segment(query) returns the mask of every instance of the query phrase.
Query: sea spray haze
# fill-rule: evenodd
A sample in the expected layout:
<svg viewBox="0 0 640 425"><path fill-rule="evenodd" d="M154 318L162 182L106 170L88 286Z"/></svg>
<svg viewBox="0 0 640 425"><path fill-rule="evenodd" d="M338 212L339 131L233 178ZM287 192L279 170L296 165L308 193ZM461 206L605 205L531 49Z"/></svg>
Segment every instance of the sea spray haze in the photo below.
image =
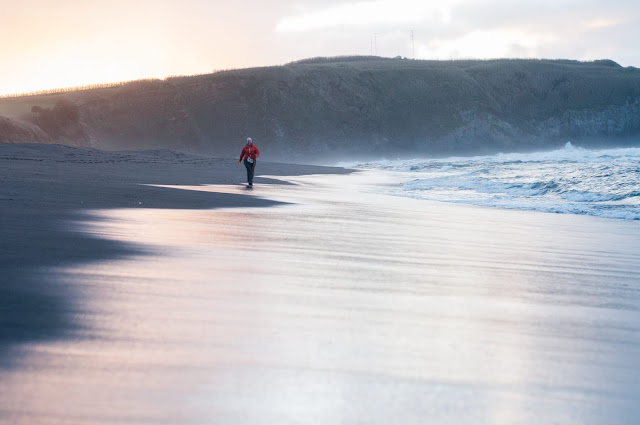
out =
<svg viewBox="0 0 640 425"><path fill-rule="evenodd" d="M535 210L544 212L580 214L619 219L640 220L640 148L626 148L602 150L594 150L575 147L568 141L563 149L546 152L519 154L504 154L470 157L454 157L443 159L388 160L359 163L358 168L375 168L396 172L403 182L389 191L397 195L432 200L462 203L501 208Z"/></svg>
<svg viewBox="0 0 640 425"><path fill-rule="evenodd" d="M117 150L167 148L230 157L238 155L240 144L248 134L258 143L266 160L324 163L337 160L368 160L382 157L451 156L534 151L559 148L568 140L596 147L633 146L640 138L640 70L632 67L624 68L611 61L582 62L562 60L480 60L436 61L354 57L306 60L281 66L225 71L205 75L133 82L115 86L42 95L0 99L0 142L42 141ZM78 108L72 116L56 112Z"/></svg>

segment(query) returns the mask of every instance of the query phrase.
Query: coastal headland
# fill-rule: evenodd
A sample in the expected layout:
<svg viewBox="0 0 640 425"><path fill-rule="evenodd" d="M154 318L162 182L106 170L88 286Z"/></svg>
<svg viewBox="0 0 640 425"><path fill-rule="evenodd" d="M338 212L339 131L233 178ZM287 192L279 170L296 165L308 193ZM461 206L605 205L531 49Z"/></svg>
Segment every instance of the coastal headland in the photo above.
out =
<svg viewBox="0 0 640 425"><path fill-rule="evenodd" d="M640 136L640 69L623 67L610 60L583 62L569 60L513 59L436 61L356 56L308 59L279 66L220 71L209 74L113 84L74 90L65 90L0 99L0 142L42 142L116 150L174 149L222 157L235 156L238 141L250 135L264 150L266 159L286 162L323 163L345 158L358 160L385 157L413 157L423 155L467 155L503 152L522 152L559 148L569 141L580 146L614 147L637 144Z"/></svg>

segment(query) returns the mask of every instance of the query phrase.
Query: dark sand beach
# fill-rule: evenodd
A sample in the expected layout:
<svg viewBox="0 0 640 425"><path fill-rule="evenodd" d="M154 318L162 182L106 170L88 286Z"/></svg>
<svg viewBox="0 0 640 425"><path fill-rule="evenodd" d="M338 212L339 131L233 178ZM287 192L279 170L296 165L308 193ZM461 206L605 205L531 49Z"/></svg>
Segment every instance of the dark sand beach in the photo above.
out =
<svg viewBox="0 0 640 425"><path fill-rule="evenodd" d="M7 349L17 342L57 338L74 328L76 322L68 314L73 297L64 285L55 286L38 273L45 268L123 257L141 252L141 248L82 234L74 229L73 221L92 210L123 208L202 209L236 206L268 206L276 203L265 199L228 194L215 194L154 187L150 184L202 184L209 183L236 184L242 181L243 171L233 160L191 155L169 150L138 152L110 152L56 145L26 144L0 144L0 206L1 210L0 233L0 267L3 277L0 287L0 364L10 360ZM259 168L271 174L299 174L305 172L346 172L340 169L261 163Z"/></svg>
<svg viewBox="0 0 640 425"><path fill-rule="evenodd" d="M394 182L382 172L349 173L343 169L260 163L253 191L242 186L244 171L235 161L186 155L170 151L115 153L42 145L0 145L2 221L0 225L0 422L10 424L508 424L636 424L640 414L640 225L634 221L482 208L393 197L377 193L378 186Z"/></svg>

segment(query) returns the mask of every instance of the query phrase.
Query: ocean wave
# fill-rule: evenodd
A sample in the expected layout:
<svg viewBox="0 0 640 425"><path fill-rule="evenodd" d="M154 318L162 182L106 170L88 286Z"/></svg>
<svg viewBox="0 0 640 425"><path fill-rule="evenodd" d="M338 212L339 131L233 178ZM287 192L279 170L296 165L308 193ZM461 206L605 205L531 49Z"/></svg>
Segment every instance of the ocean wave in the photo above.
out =
<svg viewBox="0 0 640 425"><path fill-rule="evenodd" d="M400 173L407 180L392 192L397 195L423 199L462 203L501 208L528 209L556 213L584 214L609 218L640 220L640 148L628 148L597 150L586 149L567 143L563 148L555 151L523 154L502 154L462 158L395 160L374 161L358 164L358 168L373 168Z"/></svg>

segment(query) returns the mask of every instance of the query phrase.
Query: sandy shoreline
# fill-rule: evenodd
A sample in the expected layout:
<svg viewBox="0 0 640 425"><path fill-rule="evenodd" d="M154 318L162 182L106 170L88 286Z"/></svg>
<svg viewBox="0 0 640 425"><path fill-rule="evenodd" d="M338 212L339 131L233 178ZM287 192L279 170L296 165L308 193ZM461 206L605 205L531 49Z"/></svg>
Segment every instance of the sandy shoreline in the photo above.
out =
<svg viewBox="0 0 640 425"><path fill-rule="evenodd" d="M242 183L243 171L232 161L172 157L175 153L133 154L115 154L26 146L7 149L0 145L0 159L7 172L2 191L2 268L12 279L0 291L15 300L0 305L4 312L0 343L14 355L0 353L0 417L12 423L180 423L184 424L341 423L489 423L632 424L639 418L640 386L640 271L640 227L637 223L588 217L486 209L377 195L370 183L377 175L313 175L324 169L265 164L253 193L231 183ZM277 175L286 175L291 185L276 184ZM134 185L141 171L148 186ZM75 162L80 152L94 162Z"/></svg>
<svg viewBox="0 0 640 425"><path fill-rule="evenodd" d="M6 354L7 348L18 342L55 339L67 335L76 326L66 313L71 308L67 288L61 287L51 290L42 277L34 277L33 272L39 268L104 260L136 254L137 248L81 234L66 225L89 210L123 208L161 208L202 209L228 207L269 206L277 203L265 199L229 194L213 194L150 186L154 184L239 184L245 179L244 169L231 159L220 159L165 150L138 152L110 152L57 145L25 144L0 144L0 210L0 268L4 277L0 290L0 364L12 361ZM292 175L304 173L341 172L346 170L309 166L261 163L255 183L268 182L259 174Z"/></svg>

